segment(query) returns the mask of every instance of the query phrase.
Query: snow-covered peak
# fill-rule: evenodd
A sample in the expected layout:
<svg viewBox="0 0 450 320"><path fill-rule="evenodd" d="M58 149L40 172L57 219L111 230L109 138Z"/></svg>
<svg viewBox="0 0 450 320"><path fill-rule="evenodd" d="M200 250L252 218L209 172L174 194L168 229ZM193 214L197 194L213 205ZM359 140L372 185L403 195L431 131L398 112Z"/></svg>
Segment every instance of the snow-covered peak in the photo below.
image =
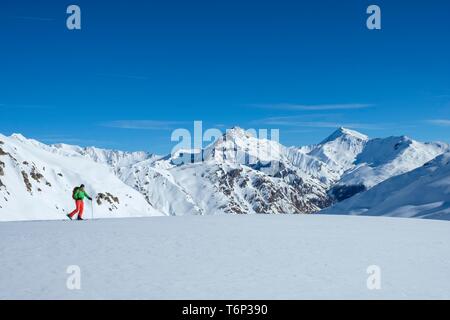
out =
<svg viewBox="0 0 450 320"><path fill-rule="evenodd" d="M70 156L82 156L90 159L98 163L105 164L117 170L121 167L129 166L142 161L159 158L159 157L147 152L142 151L130 152L115 150L96 148L98 147L82 147L74 145L60 144L55 144L49 147L53 149L54 152Z"/></svg>
<svg viewBox="0 0 450 320"><path fill-rule="evenodd" d="M382 138L378 138L370 140L367 144L364 150L358 157L357 162L360 163L366 163L370 164L374 166L379 165L388 161L392 160L410 148L419 149L426 149L426 146L423 144L413 140L406 136L401 136L397 137L393 136L392 137Z"/></svg>
<svg viewBox="0 0 450 320"><path fill-rule="evenodd" d="M284 158L284 154L286 153L286 148L277 141L273 140L272 141L270 136L265 136L257 137L258 132L248 131L238 127L234 127L228 130L218 139L212 144L205 149L203 155L205 160L209 160L213 159L222 162L249 163L278 161Z"/></svg>
<svg viewBox="0 0 450 320"><path fill-rule="evenodd" d="M26 137L19 133L13 133L10 137L17 140L22 141L26 141L27 139Z"/></svg>
<svg viewBox="0 0 450 320"><path fill-rule="evenodd" d="M158 158L149 153L141 151L133 152L127 152L115 150L101 149L93 147L88 147L83 150L85 154L93 160L100 163L104 163L109 165L115 168L129 166L139 162L151 159L155 159Z"/></svg>
<svg viewBox="0 0 450 320"><path fill-rule="evenodd" d="M338 139L346 138L350 138L357 139L363 141L367 141L369 138L365 135L357 131L356 131L342 127L341 127L320 143L321 145L334 141Z"/></svg>
<svg viewBox="0 0 450 320"><path fill-rule="evenodd" d="M424 143L414 140L406 136L402 136L398 137L390 137L382 139L374 139L369 141L363 151L358 157L355 164L367 163L366 164L372 167L387 165L398 170L405 172L412 170L422 165L426 162L449 150L449 145L442 143L432 143L428 142Z"/></svg>
<svg viewBox="0 0 450 320"><path fill-rule="evenodd" d="M81 156L102 164L107 165L117 170L118 168L132 165L139 162L153 159L154 160L160 157L148 152L140 151L130 152L117 150L105 149L94 147L84 147L62 143L48 145L33 139L29 139L21 134L15 133L8 137L4 137L5 141L7 139L12 143L20 143L23 145L33 146L45 151L64 156L73 157L77 157Z"/></svg>
<svg viewBox="0 0 450 320"><path fill-rule="evenodd" d="M309 154L309 155L319 159L330 167L330 169L336 172L340 175L353 166L356 158L363 150L368 140L368 137L356 131L344 128L340 128L332 134L313 149Z"/></svg>
<svg viewBox="0 0 450 320"><path fill-rule="evenodd" d="M399 136L380 139L373 139L368 141L363 150L357 157L355 163L355 167L345 173L341 178L337 186L334 187L332 192L338 200L352 196L356 192L360 192L369 189L378 184L390 178L413 170L423 165L441 154L450 150L449 145L442 143L424 143L416 141L406 136Z"/></svg>
<svg viewBox="0 0 450 320"><path fill-rule="evenodd" d="M328 209L324 210L324 213L331 214L379 215L387 216L410 217L415 217L450 220L450 153L445 153L413 170L400 175L394 176L380 183L366 192L361 193L343 201Z"/></svg>
<svg viewBox="0 0 450 320"><path fill-rule="evenodd" d="M235 126L230 129L227 129L225 134L223 134L229 138L243 138L248 137L246 138L253 137L253 135L249 133L249 131L237 126Z"/></svg>
<svg viewBox="0 0 450 320"><path fill-rule="evenodd" d="M7 137L10 142L13 143L20 143L24 145L32 146L44 149L48 146L34 139L27 138L23 135L18 133L13 133L11 136Z"/></svg>

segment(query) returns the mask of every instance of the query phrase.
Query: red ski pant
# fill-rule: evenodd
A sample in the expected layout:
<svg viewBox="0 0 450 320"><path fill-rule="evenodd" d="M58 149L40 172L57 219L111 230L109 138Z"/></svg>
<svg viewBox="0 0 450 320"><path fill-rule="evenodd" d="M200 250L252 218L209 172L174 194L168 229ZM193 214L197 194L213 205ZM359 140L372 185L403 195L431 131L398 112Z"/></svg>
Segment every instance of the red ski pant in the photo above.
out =
<svg viewBox="0 0 450 320"><path fill-rule="evenodd" d="M78 217L81 218L82 218L83 213L84 209L84 204L83 200L76 200L76 209L68 215L72 218L75 214L79 213L78 214Z"/></svg>

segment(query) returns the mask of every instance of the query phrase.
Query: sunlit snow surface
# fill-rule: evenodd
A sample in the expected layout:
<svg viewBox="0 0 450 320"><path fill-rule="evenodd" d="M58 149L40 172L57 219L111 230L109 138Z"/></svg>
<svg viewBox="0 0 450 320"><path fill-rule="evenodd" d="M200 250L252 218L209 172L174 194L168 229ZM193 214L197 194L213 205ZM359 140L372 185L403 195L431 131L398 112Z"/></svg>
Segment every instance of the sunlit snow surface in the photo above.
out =
<svg viewBox="0 0 450 320"><path fill-rule="evenodd" d="M14 222L0 223L0 299L40 299L224 299L363 299L450 298L450 222L415 219L312 215L255 215L243 216L222 215L201 217L192 216L102 220L83 222L58 221L40 222ZM81 291L71 291L66 288L67 268L72 264L81 268ZM381 269L381 290L370 291L367 287L367 267L375 265Z"/></svg>

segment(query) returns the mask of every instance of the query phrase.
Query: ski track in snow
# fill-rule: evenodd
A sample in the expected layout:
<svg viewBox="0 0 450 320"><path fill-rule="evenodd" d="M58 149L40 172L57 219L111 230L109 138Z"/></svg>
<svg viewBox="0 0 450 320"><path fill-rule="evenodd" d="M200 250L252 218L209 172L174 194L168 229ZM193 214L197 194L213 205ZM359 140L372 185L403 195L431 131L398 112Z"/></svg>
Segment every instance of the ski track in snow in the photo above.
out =
<svg viewBox="0 0 450 320"><path fill-rule="evenodd" d="M0 299L246 299L407 299L450 299L450 251L448 247L450 240L450 222L396 218L307 215L255 215L245 216L219 215L201 217L191 216L101 220L85 222L56 221L36 222L0 222L0 255L2 259L0 266ZM67 268L70 264L81 267L81 291L66 290ZM370 291L366 286L369 265L380 265L382 290Z"/></svg>

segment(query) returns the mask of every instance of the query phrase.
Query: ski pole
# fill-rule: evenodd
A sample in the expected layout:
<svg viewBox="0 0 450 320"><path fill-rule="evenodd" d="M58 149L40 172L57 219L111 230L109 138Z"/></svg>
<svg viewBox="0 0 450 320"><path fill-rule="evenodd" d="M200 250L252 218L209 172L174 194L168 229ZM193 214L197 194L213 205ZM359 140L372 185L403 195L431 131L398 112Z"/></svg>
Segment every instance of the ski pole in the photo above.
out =
<svg viewBox="0 0 450 320"><path fill-rule="evenodd" d="M92 199L91 201L91 218L93 221L94 217L94 204Z"/></svg>

